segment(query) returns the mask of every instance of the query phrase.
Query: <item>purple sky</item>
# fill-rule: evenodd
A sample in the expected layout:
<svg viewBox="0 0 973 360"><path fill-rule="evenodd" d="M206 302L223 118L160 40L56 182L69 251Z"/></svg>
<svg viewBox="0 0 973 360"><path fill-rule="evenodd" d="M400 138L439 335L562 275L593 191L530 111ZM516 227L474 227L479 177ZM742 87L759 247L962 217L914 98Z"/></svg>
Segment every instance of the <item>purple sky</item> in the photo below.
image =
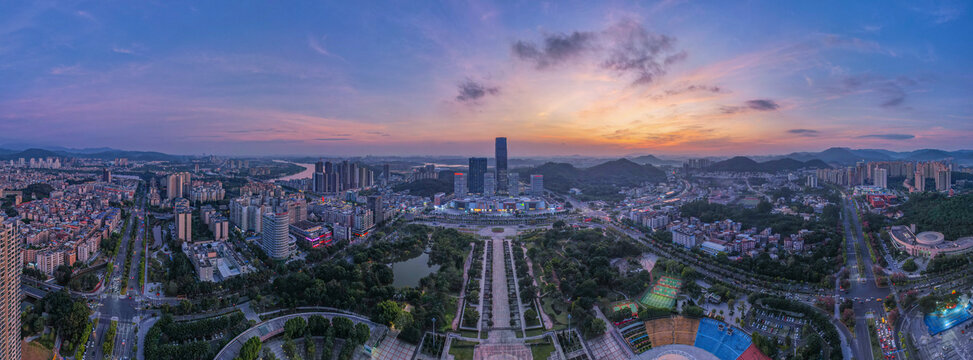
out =
<svg viewBox="0 0 973 360"><path fill-rule="evenodd" d="M0 143L119 148L173 153L355 155L490 154L494 136L508 136L512 155L762 154L820 150L833 146L908 150L920 148L973 149L973 28L967 3L961 1L687 2L574 1L570 2L339 2L335 4L206 2L113 3L83 2L28 2L4 5L0 22Z"/></svg>

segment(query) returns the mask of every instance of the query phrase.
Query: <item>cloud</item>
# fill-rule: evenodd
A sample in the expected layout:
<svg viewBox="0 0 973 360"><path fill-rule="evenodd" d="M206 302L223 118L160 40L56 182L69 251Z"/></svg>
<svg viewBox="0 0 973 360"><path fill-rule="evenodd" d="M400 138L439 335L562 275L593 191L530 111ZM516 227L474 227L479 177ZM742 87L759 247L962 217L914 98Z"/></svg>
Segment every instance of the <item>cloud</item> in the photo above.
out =
<svg viewBox="0 0 973 360"><path fill-rule="evenodd" d="M558 34L546 34L543 40L544 44L542 48L532 42L518 41L513 44L512 49L513 54L521 60L533 62L538 69L543 69L554 66L571 59L575 58L592 47L596 37L595 33L587 32L576 32L569 34L560 33Z"/></svg>
<svg viewBox="0 0 973 360"><path fill-rule="evenodd" d="M97 20L93 15L86 11L81 10L77 11L76 10L76 15L83 18L93 22L97 22Z"/></svg>
<svg viewBox="0 0 973 360"><path fill-rule="evenodd" d="M339 58L340 59L344 59L339 56L334 54L333 54L327 50L323 44L316 37L309 35L307 36L308 42L308 47L319 54L326 56ZM322 36L321 39L324 40L326 39L326 36Z"/></svg>
<svg viewBox="0 0 973 360"><path fill-rule="evenodd" d="M809 129L791 129L786 132L793 134L804 137L815 137L819 135L821 133L817 130Z"/></svg>
<svg viewBox="0 0 973 360"><path fill-rule="evenodd" d="M848 76L841 79L838 85L830 87L830 91L838 95L845 95L867 93L873 93L878 95L879 101L879 106L886 108L892 108L901 106L905 103L907 96L907 90L919 85L921 81L928 80L924 78L913 78L905 76L901 76L894 78L887 78L883 76L871 74L861 74Z"/></svg>
<svg viewBox="0 0 973 360"><path fill-rule="evenodd" d="M512 46L512 52L515 58L524 61L532 62L537 69L542 70L573 61L594 60L599 67L622 77L632 78L632 85L645 85L654 82L657 78L666 74L670 66L684 61L689 57L686 51L675 49L676 38L651 32L638 22L633 20L622 20L599 32L576 31L569 34L561 33L544 35L541 46L529 41L516 41Z"/></svg>
<svg viewBox="0 0 973 360"><path fill-rule="evenodd" d="M781 106L774 101L767 99L755 99L747 101L742 105L738 106L723 106L720 111L725 114L731 114L755 111L775 111Z"/></svg>
<svg viewBox="0 0 973 360"><path fill-rule="evenodd" d="M481 99L488 95L495 95L499 94L499 88L486 85L471 79L466 79L458 85L459 94L456 96L456 100L463 103L475 103Z"/></svg>
<svg viewBox="0 0 973 360"><path fill-rule="evenodd" d="M80 65L76 64L77 65L65 66L57 66L51 69L49 73L53 75L78 75L82 73L82 69Z"/></svg>
<svg viewBox="0 0 973 360"><path fill-rule="evenodd" d="M909 140L915 138L915 135L907 134L896 134L872 134L859 136L856 138L863 139L874 139L895 140Z"/></svg>
<svg viewBox="0 0 973 360"><path fill-rule="evenodd" d="M365 131L366 134L382 136L383 137L388 137L391 136L387 133L380 131Z"/></svg>
<svg viewBox="0 0 973 360"><path fill-rule="evenodd" d="M676 39L668 36L652 33L645 29L640 23L629 20L620 22L609 28L605 33L609 43L608 58L602 63L603 67L617 73L636 77L632 84L639 85L648 84L666 73L669 66L685 60L689 55L684 51L676 51L675 46Z"/></svg>
<svg viewBox="0 0 973 360"><path fill-rule="evenodd" d="M338 137L335 137L331 138L317 138L314 140L323 141L346 141L351 140L348 138Z"/></svg>

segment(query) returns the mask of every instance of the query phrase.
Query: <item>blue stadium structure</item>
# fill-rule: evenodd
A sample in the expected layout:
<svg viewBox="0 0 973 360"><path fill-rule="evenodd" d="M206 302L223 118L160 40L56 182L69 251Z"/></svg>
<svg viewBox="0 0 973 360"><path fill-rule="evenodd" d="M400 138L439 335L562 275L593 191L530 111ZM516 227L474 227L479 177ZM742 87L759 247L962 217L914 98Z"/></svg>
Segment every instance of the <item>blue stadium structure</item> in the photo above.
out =
<svg viewBox="0 0 973 360"><path fill-rule="evenodd" d="M752 341L750 336L739 329L720 321L708 318L702 318L700 322L694 346L701 348L715 355L722 360L737 360L750 346Z"/></svg>

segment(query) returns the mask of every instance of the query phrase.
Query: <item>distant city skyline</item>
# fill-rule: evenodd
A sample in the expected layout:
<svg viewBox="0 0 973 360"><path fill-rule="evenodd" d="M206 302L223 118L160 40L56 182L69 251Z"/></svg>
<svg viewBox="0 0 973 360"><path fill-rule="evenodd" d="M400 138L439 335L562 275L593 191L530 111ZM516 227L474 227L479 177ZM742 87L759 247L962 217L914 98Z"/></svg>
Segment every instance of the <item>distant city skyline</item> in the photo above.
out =
<svg viewBox="0 0 973 360"><path fill-rule="evenodd" d="M973 130L973 25L968 4L960 1L782 3L767 1L699 4L685 1L578 3L515 3L480 1L442 4L425 2L306 4L260 3L174 3L29 2L5 5L0 21L0 143L26 143L77 148L101 147L183 154L258 155L431 155L484 156L494 153L493 138L507 136L511 158L535 156L709 155L767 155L841 147L901 150L969 148Z"/></svg>

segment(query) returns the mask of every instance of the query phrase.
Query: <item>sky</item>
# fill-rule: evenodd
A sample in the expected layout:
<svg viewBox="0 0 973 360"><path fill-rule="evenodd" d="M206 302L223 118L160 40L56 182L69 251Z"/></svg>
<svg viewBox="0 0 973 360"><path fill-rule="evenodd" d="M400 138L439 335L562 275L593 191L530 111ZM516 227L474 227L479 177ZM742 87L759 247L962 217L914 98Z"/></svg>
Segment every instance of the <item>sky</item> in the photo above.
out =
<svg viewBox="0 0 973 360"><path fill-rule="evenodd" d="M899 150L973 148L973 26L969 1L479 1L93 1L61 2L0 0L0 143L79 147L105 147L184 154L272 155L486 155L492 153L494 136L508 136L510 156L670 154L674 155L780 154L795 151L819 151L834 146Z"/></svg>

